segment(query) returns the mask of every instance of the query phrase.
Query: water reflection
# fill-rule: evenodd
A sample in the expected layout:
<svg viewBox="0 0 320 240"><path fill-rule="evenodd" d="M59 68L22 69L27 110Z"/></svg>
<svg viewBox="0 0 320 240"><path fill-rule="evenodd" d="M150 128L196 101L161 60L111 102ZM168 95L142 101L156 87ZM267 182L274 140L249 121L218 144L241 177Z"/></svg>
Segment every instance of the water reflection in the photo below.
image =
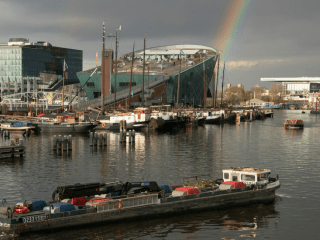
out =
<svg viewBox="0 0 320 240"><path fill-rule="evenodd" d="M155 238L166 239L203 238L208 239L214 237L218 239L229 238L251 237L277 239L304 239L303 232L313 233L318 227L318 217L320 213L318 202L320 180L319 176L320 166L318 146L320 131L320 119L311 114L306 114L302 117L297 116L298 112L277 111L272 119L242 123L238 126L229 124L213 125L165 133L149 131L136 131L136 143L119 144L119 133L107 132L107 146L94 149L90 145L89 134L74 135L72 140L73 148L71 154L56 155L52 150L52 135L47 134L33 135L24 139L27 148L25 158L0 160L0 198L7 198L8 204L13 205L22 199L35 198L50 200L52 192L58 186L78 183L151 180L172 185L181 184L184 177L206 174L210 174L213 178L221 178L223 169L230 167L247 166L270 168L275 175L279 174L282 186L276 193L282 196L283 201L274 205L263 205L219 211L211 211L166 217L126 223L106 224L88 228L42 234L29 234L25 239L61 239L132 239L146 239ZM283 124L286 118L303 118L306 128L301 131L283 131ZM10 142L0 137L0 145L5 145Z"/></svg>

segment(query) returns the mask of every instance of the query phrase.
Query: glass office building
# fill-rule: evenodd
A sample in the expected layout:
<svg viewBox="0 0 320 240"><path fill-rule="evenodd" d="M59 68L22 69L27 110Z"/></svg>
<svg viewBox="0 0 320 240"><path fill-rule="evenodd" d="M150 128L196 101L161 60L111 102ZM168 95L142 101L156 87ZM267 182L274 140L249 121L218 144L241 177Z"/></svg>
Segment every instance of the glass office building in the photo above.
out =
<svg viewBox="0 0 320 240"><path fill-rule="evenodd" d="M49 79L45 79L39 76L42 72L56 77L50 77L57 80L62 77L63 71L63 63L65 59L67 65L66 74L67 77L66 84L80 83L75 73L81 71L82 71L83 57L83 52L79 50L70 49L52 46L50 43L45 42L29 43L29 39L21 38L11 38L7 44L0 44L0 73L1 91L8 92L9 85L11 90L17 88L17 85L24 93L27 83L26 85L27 78L37 82L38 85L43 85L48 84Z"/></svg>

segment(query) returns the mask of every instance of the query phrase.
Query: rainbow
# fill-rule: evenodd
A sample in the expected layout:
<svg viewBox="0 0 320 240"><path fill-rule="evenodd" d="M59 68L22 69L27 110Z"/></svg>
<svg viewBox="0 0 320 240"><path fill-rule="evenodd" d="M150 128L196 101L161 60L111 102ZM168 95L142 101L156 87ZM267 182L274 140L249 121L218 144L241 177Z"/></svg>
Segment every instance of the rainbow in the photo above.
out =
<svg viewBox="0 0 320 240"><path fill-rule="evenodd" d="M227 11L227 13L224 17L221 25L219 29L215 44L214 43L214 48L220 51L221 54L220 57L221 60L224 61L228 55L229 52L235 38L239 30L239 25L242 21L242 20L246 13L250 0L234 0L233 3L229 4Z"/></svg>

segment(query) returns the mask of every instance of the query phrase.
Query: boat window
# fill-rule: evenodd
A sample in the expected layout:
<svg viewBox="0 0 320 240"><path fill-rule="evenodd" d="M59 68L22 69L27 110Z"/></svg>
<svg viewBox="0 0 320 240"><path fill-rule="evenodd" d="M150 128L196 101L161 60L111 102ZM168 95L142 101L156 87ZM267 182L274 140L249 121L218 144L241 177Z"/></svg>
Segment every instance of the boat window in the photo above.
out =
<svg viewBox="0 0 320 240"><path fill-rule="evenodd" d="M237 176L232 176L232 181L237 181Z"/></svg>
<svg viewBox="0 0 320 240"><path fill-rule="evenodd" d="M268 173L264 173L264 174L259 175L259 180L268 179Z"/></svg>
<svg viewBox="0 0 320 240"><path fill-rule="evenodd" d="M241 180L250 181L255 181L255 176L253 175L241 175Z"/></svg>
<svg viewBox="0 0 320 240"><path fill-rule="evenodd" d="M224 173L224 179L229 179L229 173Z"/></svg>

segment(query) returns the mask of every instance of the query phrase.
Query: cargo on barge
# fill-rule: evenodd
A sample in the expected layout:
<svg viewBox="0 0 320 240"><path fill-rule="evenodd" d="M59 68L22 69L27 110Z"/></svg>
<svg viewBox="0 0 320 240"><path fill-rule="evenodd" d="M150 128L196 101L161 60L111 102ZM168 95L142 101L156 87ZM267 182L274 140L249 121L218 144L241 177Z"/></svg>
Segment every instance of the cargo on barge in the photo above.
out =
<svg viewBox="0 0 320 240"><path fill-rule="evenodd" d="M16 204L14 207L4 207L0 208L0 231L12 232L13 231L20 233L41 230L49 230L74 226L121 220L140 217L154 216L165 214L210 208L215 209L258 203L269 203L275 200L275 192L280 186L279 178L270 178L270 170L265 169L243 168L232 168L223 171L223 179L216 180L214 186L203 186L199 188L180 186L171 187L153 182L124 183L119 182L106 184L102 183L87 184L83 185L79 184L59 187L54 191L53 196L54 201L48 204L42 200L34 199L28 199ZM57 194L59 199L54 199ZM88 201L88 196L91 196Z"/></svg>

